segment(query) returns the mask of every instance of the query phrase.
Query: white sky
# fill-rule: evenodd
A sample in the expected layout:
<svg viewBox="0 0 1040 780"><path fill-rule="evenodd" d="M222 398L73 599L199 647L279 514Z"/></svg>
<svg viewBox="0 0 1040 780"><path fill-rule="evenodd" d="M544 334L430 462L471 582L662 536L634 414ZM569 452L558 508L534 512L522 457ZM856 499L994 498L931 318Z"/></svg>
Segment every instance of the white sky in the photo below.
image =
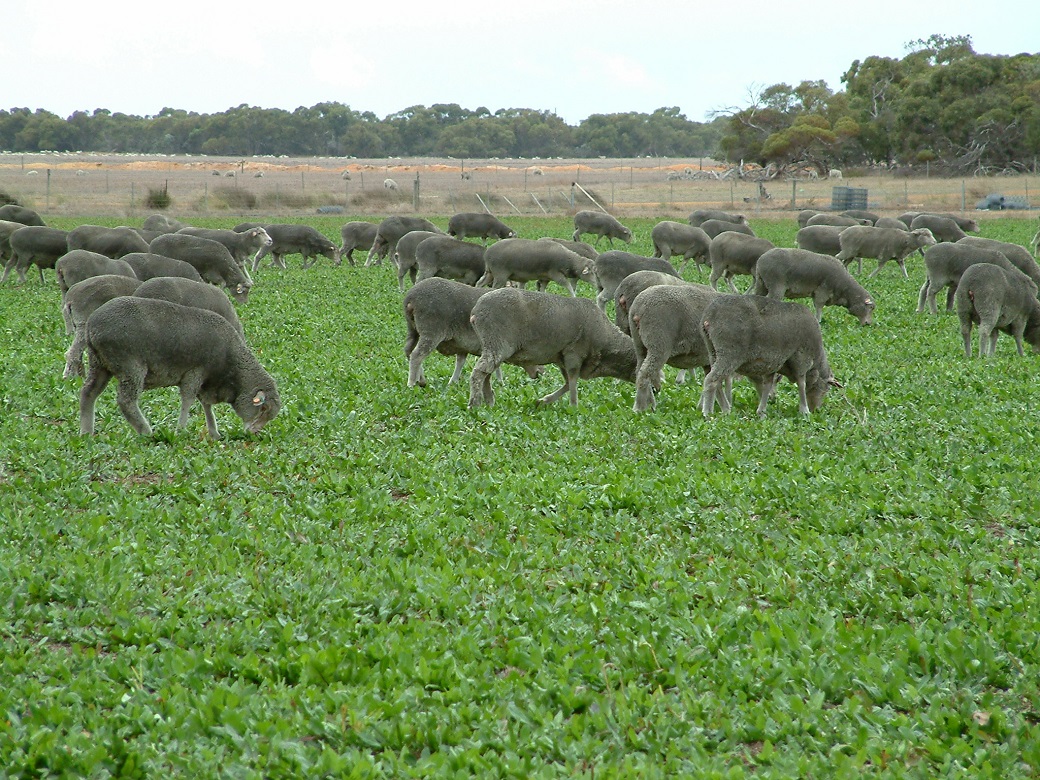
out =
<svg viewBox="0 0 1040 780"><path fill-rule="evenodd" d="M970 35L976 53L1005 55L1040 51L1040 2L1013 0L993 4L971 0L847 3L832 0L704 2L689 0L545 0L419 2L415 0L252 0L175 0L171 2L35 0L5 4L0 53L6 76L0 82L0 108L45 109L63 117L99 108L142 116L155 115L164 107L214 114L241 104L290 110L329 100L383 117L410 106L454 102L467 109L527 108L554 111L571 126L597 113L640 112L675 106L691 121L706 121L711 110L747 105L749 94L775 83L823 79L834 92L844 88L839 79L854 60L874 55L903 58L907 42L933 35Z"/></svg>

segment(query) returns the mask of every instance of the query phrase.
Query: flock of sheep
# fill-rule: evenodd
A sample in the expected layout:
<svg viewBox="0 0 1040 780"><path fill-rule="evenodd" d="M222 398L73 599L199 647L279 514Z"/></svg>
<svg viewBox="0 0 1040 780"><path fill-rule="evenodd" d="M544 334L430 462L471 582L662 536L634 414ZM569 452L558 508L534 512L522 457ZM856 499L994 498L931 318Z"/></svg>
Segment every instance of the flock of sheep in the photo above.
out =
<svg viewBox="0 0 1040 780"><path fill-rule="evenodd" d="M80 397L81 433L93 433L95 400L114 376L118 380L117 403L137 433L152 431L137 402L145 389L177 385L181 396L181 428L195 399L202 404L210 436L219 436L211 405L229 402L250 432L259 431L282 406L274 379L256 361L228 295L245 303L263 257L284 268L286 255L300 253L305 269L319 256L355 265L355 250L367 251L365 266L393 261L401 290L413 282L403 299L409 386L426 385L423 362L435 351L457 358L450 384L460 380L467 356L478 356L470 378L470 407L493 404L492 378L505 362L523 367L533 377L552 363L563 373L563 387L540 400L548 404L565 396L576 406L578 379L613 377L636 384L634 411L652 409L661 390L664 365L705 371L698 407L705 416L731 409L732 379L743 375L755 385L762 415L781 375L797 385L802 414L816 410L836 380L828 362L819 323L825 306L841 306L865 325L871 322L875 302L847 268L855 260L876 259L873 277L892 259L906 276L905 259L915 251L923 254L928 276L920 291L918 310L937 312L936 295L948 287L947 309L957 308L967 356L974 324L979 328L980 354L991 354L1000 330L1040 351L1040 268L1025 247L966 235L979 229L974 221L951 215L907 213L894 220L863 211L800 213L796 248L778 247L754 234L743 215L714 210L694 211L687 222L661 221L652 228L653 258L611 248L601 253L582 237L632 242L632 231L604 212L578 211L572 238L523 239L491 214L461 213L450 218L447 233L421 217L392 216L379 223L347 222L339 248L314 228L302 225L244 223L229 231L194 228L155 214L141 228L81 226L67 232L46 226L36 213L16 206L0 207L0 255L4 262L3 283L14 270L23 282L30 265L55 269L62 295L63 316L74 341L66 356L66 377L84 373L82 354L90 357ZM712 268L707 285L687 282L680 276L689 261ZM597 288L596 301L577 296L575 285L583 281ZM745 295L734 285L735 276L752 277ZM545 292L551 281L567 289L568 295ZM813 308L786 299L812 299ZM717 291L722 280L734 294ZM614 322L605 312L613 302Z"/></svg>

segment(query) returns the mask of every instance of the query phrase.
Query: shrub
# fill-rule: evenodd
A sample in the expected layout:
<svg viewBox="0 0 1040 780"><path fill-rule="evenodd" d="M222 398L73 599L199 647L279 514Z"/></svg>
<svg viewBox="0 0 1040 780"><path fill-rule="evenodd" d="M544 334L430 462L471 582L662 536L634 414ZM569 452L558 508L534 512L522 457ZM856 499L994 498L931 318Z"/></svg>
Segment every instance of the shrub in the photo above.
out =
<svg viewBox="0 0 1040 780"><path fill-rule="evenodd" d="M160 189L149 188L146 203L150 209L159 210L163 210L169 208L172 203L172 199L168 192L168 183L164 183Z"/></svg>
<svg viewBox="0 0 1040 780"><path fill-rule="evenodd" d="M214 206L237 209L255 209L258 204L257 196L247 190L236 187L218 186L213 189Z"/></svg>

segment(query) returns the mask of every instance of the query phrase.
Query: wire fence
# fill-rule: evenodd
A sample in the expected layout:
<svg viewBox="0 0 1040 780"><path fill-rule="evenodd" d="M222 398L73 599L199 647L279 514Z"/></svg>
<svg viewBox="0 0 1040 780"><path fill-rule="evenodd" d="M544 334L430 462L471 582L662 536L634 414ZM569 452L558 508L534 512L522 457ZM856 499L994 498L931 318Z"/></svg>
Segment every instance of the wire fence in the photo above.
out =
<svg viewBox="0 0 1040 780"><path fill-rule="evenodd" d="M766 170L749 166L739 170L709 159L483 160L438 159L262 158L176 157L75 154L21 154L0 153L0 191L45 214L135 216L162 208L173 216L237 214L300 215L319 212L371 216L399 213L446 215L463 211L490 211L499 215L561 215L585 208L601 208L620 216L680 217L697 208L719 208L763 215L807 208L839 210L854 205L882 212L923 211L974 211L982 206L1035 212L1040 205L1040 175L939 178L924 170L830 172L829 176L770 176Z"/></svg>

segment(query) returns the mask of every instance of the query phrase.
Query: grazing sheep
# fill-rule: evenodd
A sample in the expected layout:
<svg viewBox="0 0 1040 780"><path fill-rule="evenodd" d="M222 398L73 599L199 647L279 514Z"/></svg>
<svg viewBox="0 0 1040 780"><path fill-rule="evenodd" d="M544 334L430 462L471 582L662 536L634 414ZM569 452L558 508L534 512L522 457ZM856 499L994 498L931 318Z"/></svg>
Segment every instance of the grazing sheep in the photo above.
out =
<svg viewBox="0 0 1040 780"><path fill-rule="evenodd" d="M712 239L723 232L736 232L751 236L755 236L753 229L746 224L736 223L713 219L709 219L702 223L701 229Z"/></svg>
<svg viewBox="0 0 1040 780"><path fill-rule="evenodd" d="M118 275L137 279L136 273L130 264L121 259L111 258L105 255L77 248L66 253L55 262L55 270L58 284L63 300L68 290L77 283L94 276L105 275Z"/></svg>
<svg viewBox="0 0 1040 780"><path fill-rule="evenodd" d="M701 262L707 260L711 239L702 228L674 221L661 221L652 228L651 237L654 249L653 256L670 261L673 254L683 257L678 269L681 275L690 260L694 260L699 272Z"/></svg>
<svg viewBox="0 0 1040 780"><path fill-rule="evenodd" d="M595 260L600 254L593 246L583 241L577 241L553 237L542 237L537 240L555 242L576 253L591 260Z"/></svg>
<svg viewBox="0 0 1040 780"><path fill-rule="evenodd" d="M600 212L586 210L577 212L574 216L574 222L575 230L572 237L574 241L579 241L584 234L596 235L595 245L605 236L613 247L613 239L617 238L627 243L631 243L633 237L631 230L623 225L611 215Z"/></svg>
<svg viewBox="0 0 1040 780"><path fill-rule="evenodd" d="M303 257L302 268L306 270L313 265L317 256L325 256L338 266L341 260L338 247L322 233L309 225L273 223L262 226L271 241L260 247L252 259L251 269L254 273L258 268L262 259L269 254L272 256L272 265L283 269L287 267L284 259L287 255L299 254ZM238 230L244 226L235 227L235 232L251 232L255 227Z"/></svg>
<svg viewBox="0 0 1040 780"><path fill-rule="evenodd" d="M795 241L798 248L817 253L835 256L841 251L839 236L849 226L817 225L807 225L796 232Z"/></svg>
<svg viewBox="0 0 1040 780"><path fill-rule="evenodd" d="M966 233L961 229L955 221L947 217L930 214L921 214L913 219L910 226L911 230L925 228L929 230L937 242L954 242L966 237Z"/></svg>
<svg viewBox="0 0 1040 780"><path fill-rule="evenodd" d="M419 243L416 249L416 264L417 268L416 283L425 279L437 277L451 279L469 285L474 285L486 273L485 246L459 240L443 234L435 234Z"/></svg>
<svg viewBox="0 0 1040 780"><path fill-rule="evenodd" d="M618 284L614 295L615 309L615 323L624 333L629 333L629 306L640 293L652 286L664 285L677 286L688 284L680 277L654 270L640 270L628 275Z"/></svg>
<svg viewBox="0 0 1040 780"><path fill-rule="evenodd" d="M920 290L917 309L919 313L924 311L926 303L932 314L938 314L936 299L938 292L949 285L946 308L948 312L953 309L956 291L964 271L972 265L983 262L993 264L1003 268L1010 278L1018 279L1022 285L1030 288L1036 296L1037 284L1017 268L999 251L965 244L944 242L930 247L923 253L927 277Z"/></svg>
<svg viewBox="0 0 1040 780"><path fill-rule="evenodd" d="M725 388L735 374L747 376L755 386L758 394L757 414L764 417L769 399L780 375L786 377L798 386L800 414L808 414L818 409L831 386L839 386L832 373L824 347L819 323L806 306L754 296L721 295L709 304L703 315L702 333L711 359L711 368L704 381L700 406L705 417L712 415L717 399L723 413L730 412L731 400Z"/></svg>
<svg viewBox="0 0 1040 780"><path fill-rule="evenodd" d="M404 292L404 279L409 276L414 286L418 270L416 255L416 251L420 243L427 238L442 235L438 233L424 230L415 230L406 234L397 242L394 259L397 270L399 289Z"/></svg>
<svg viewBox="0 0 1040 780"><path fill-rule="evenodd" d="M867 292L838 260L830 256L791 248L774 248L763 254L757 262L754 294L777 300L812 297L817 320L822 320L823 306L832 305L844 307L863 324L871 324L875 303Z"/></svg>
<svg viewBox="0 0 1040 780"><path fill-rule="evenodd" d="M909 225L897 218L891 217L880 217L875 221L874 226L880 228L889 228L909 231Z"/></svg>
<svg viewBox="0 0 1040 780"><path fill-rule="evenodd" d="M807 223L807 226L812 226L821 225L847 227L857 225L867 225L871 224L869 220L829 213L819 213L810 218Z"/></svg>
<svg viewBox="0 0 1040 780"><path fill-rule="evenodd" d="M80 225L69 232L67 236L67 250L83 249L117 259L132 252L148 252L148 243L135 229L128 227L118 227L112 228L96 225Z"/></svg>
<svg viewBox="0 0 1040 780"><path fill-rule="evenodd" d="M4 283L12 269L17 271L19 284L25 284L28 267L34 263L38 268L41 284L44 280L43 273L44 268L54 268L55 262L68 251L66 231L51 227L30 225L16 230L10 234L9 241L11 255L0 278L0 284Z"/></svg>
<svg viewBox="0 0 1040 780"><path fill-rule="evenodd" d="M66 360L63 375L66 379L84 374L82 356L86 346L86 322L94 310L111 299L122 296L132 295L141 283L138 279L120 275L101 275L88 278L71 286L65 294L62 306L62 311L68 333L73 335L73 341L65 355Z"/></svg>
<svg viewBox="0 0 1040 780"><path fill-rule="evenodd" d="M635 355L632 339L620 331L591 300L512 288L489 291L473 305L471 323L481 342L481 354L471 374L469 407L494 404L491 375L503 362L528 368L552 364L559 366L565 382L559 390L540 399L540 403L552 403L569 392L571 406L577 406L577 380L601 377L614 377L633 383L635 379Z"/></svg>
<svg viewBox="0 0 1040 780"><path fill-rule="evenodd" d="M1023 340L1029 343L1035 353L1040 351L1040 302L1036 297L1035 291L1010 278L1002 267L988 263L978 263L964 270L955 297L966 356L971 357L971 332L974 323L979 325L979 355L984 356L994 354L998 335L1002 331L1013 336L1019 356L1024 355Z"/></svg>
<svg viewBox="0 0 1040 780"><path fill-rule="evenodd" d="M247 270L238 265L227 248L222 244L213 240L179 233L161 235L150 243L150 251L155 254L185 261L195 267L204 281L225 286L235 299L241 303L246 303L253 282Z"/></svg>
<svg viewBox="0 0 1040 780"><path fill-rule="evenodd" d="M152 428L141 412L138 402L143 390L177 385L182 403L177 427L184 428L188 421L189 409L197 398L202 404L210 437L220 438L212 404L229 402L249 433L256 433L277 415L282 405L275 382L226 319L210 311L157 299L124 296L108 301L93 312L87 321L86 334L89 368L80 395L80 427L82 435L93 435L96 399L114 376L118 381L117 402L124 416L139 435L149 436Z"/></svg>
<svg viewBox="0 0 1040 780"><path fill-rule="evenodd" d="M1040 255L1040 231L1039 229L1030 242L1032 249L1034 255Z"/></svg>
<svg viewBox="0 0 1040 780"><path fill-rule="evenodd" d="M828 172L828 179L833 180L842 180L843 176L842 171L838 169L830 169Z"/></svg>
<svg viewBox="0 0 1040 780"><path fill-rule="evenodd" d="M175 277L188 278L197 281L203 281L202 277L194 266L184 261L149 252L147 253L132 253L119 258L130 265L140 281L146 281L155 277Z"/></svg>
<svg viewBox="0 0 1040 780"><path fill-rule="evenodd" d="M858 260L858 272L862 272L862 261L864 257L877 259L878 265L868 278L874 277L888 260L895 260L906 278L905 258L913 252L935 244L936 240L927 228L906 231L868 226L852 226L843 231L839 237L841 251L836 257L847 267L854 259Z"/></svg>
<svg viewBox="0 0 1040 780"><path fill-rule="evenodd" d="M156 213L148 216L143 222L142 226L143 230L157 234L164 233L175 233L187 226L180 221L163 214Z"/></svg>
<svg viewBox="0 0 1040 780"><path fill-rule="evenodd" d="M399 185L394 179L390 178L386 178L383 182L384 189L392 191L396 191L399 190Z"/></svg>
<svg viewBox="0 0 1040 780"><path fill-rule="evenodd" d="M481 355L481 343L470 321L473 306L480 297L491 291L485 288L481 289L449 279L433 277L417 282L404 296L403 308L407 329L404 351L409 361L408 387L427 386L422 364L435 349L442 354L456 357L455 369L447 384L455 384L461 378L467 355ZM531 368L528 373L535 379L541 372L541 368Z"/></svg>
<svg viewBox="0 0 1040 780"><path fill-rule="evenodd" d="M715 209L700 209L692 212L688 217L688 221L691 226L698 227L702 227L704 222L710 220L717 220L736 224L747 225L747 220L745 215L732 213Z"/></svg>
<svg viewBox="0 0 1040 780"><path fill-rule="evenodd" d="M867 210L855 209L851 209L840 212L842 216L844 216L860 220L864 220L870 224L874 225L880 217L876 214Z"/></svg>
<svg viewBox="0 0 1040 780"><path fill-rule="evenodd" d="M273 239L263 226L256 226L240 231L221 229L198 228L189 226L182 228L176 232L210 239L222 244L227 248L237 263L244 268L271 250Z"/></svg>
<svg viewBox="0 0 1040 780"><path fill-rule="evenodd" d="M468 237L477 237L486 242L491 236L500 239L513 238L517 236L516 231L497 218L490 214L478 212L464 212L454 214L449 220L447 234L462 240Z"/></svg>
<svg viewBox="0 0 1040 780"><path fill-rule="evenodd" d="M27 226L45 226L45 222L39 214L31 209L11 203L0 206L0 220L14 222Z"/></svg>
<svg viewBox="0 0 1040 780"><path fill-rule="evenodd" d="M1025 247L1013 243L973 236L967 236L956 243L967 245L992 249L1000 252L1014 265L1040 286L1040 266Z"/></svg>
<svg viewBox="0 0 1040 780"><path fill-rule="evenodd" d="M522 285L535 280L542 290L552 281L567 289L572 297L577 295L574 283L582 280L593 285L595 261L577 254L557 243L530 239L511 238L501 240L487 248L484 255L486 273L476 282L477 286L503 287L511 281Z"/></svg>
<svg viewBox="0 0 1040 780"><path fill-rule="evenodd" d="M719 278L723 278L735 294L740 292L733 282L733 276L740 275L755 276L755 268L760 256L767 251L774 248L774 244L767 240L727 230L711 240L710 249L711 272L707 286L717 290Z"/></svg>
<svg viewBox="0 0 1040 780"><path fill-rule="evenodd" d="M0 264L5 265L11 256L11 250L9 240L11 234L16 230L26 226L21 223L3 220L0 220Z"/></svg>
<svg viewBox="0 0 1040 780"><path fill-rule="evenodd" d="M701 329L704 313L708 305L721 294L706 285L687 283L679 285L659 285L646 289L634 299L629 308L629 326L636 357L636 392L633 410L639 412L656 407L656 394L660 393L662 372L665 363L681 369L703 368L706 375L710 368L710 360Z"/></svg>
<svg viewBox="0 0 1040 780"><path fill-rule="evenodd" d="M356 265L353 255L354 249L370 249L375 241L378 224L361 221L351 221L343 225L341 229L341 236L342 242L339 249L341 258L345 256L351 266Z"/></svg>
<svg viewBox="0 0 1040 780"><path fill-rule="evenodd" d="M397 243L405 234L414 230L427 230L439 233L444 233L441 229L425 218L395 215L384 219L377 227L376 235L371 246L365 266L379 265L384 257L388 255L393 258Z"/></svg>
<svg viewBox="0 0 1040 780"><path fill-rule="evenodd" d="M797 216L799 228L803 228L807 226L808 220L817 215L818 214L825 213L818 210L812 209L800 210Z"/></svg>
<svg viewBox="0 0 1040 780"><path fill-rule="evenodd" d="M222 290L208 283L179 277L158 277L141 283L134 293L138 297L159 299L212 311L226 319L245 341L244 331L234 306Z"/></svg>
<svg viewBox="0 0 1040 780"><path fill-rule="evenodd" d="M670 262L659 258L649 258L618 250L611 250L598 256L594 263L593 269L598 292L596 302L602 311L606 312L607 302L614 298L617 288L621 281L632 273L642 270L653 270L679 278L679 273Z"/></svg>
<svg viewBox="0 0 1040 780"><path fill-rule="evenodd" d="M917 212L909 211L902 214L897 218L901 221L909 228L916 217L923 215L937 216L952 219L964 232L978 232L979 228L976 220L949 213Z"/></svg>

